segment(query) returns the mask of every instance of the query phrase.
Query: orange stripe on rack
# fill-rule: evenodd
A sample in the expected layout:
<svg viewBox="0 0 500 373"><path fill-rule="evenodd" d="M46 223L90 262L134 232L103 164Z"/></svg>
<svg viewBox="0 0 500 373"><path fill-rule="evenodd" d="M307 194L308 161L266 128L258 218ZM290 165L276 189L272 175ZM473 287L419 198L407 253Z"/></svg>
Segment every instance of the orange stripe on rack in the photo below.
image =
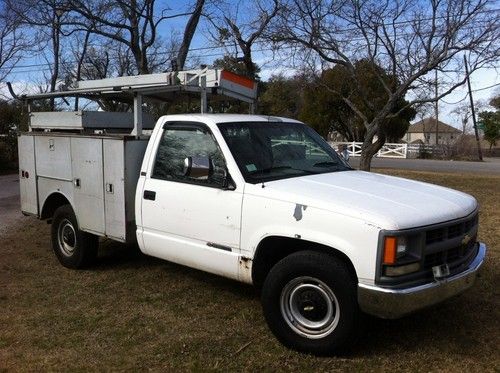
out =
<svg viewBox="0 0 500 373"><path fill-rule="evenodd" d="M251 79L231 72L226 70L222 70L221 75L221 79L224 79L232 82L236 84L241 85L250 89L254 89L255 82Z"/></svg>

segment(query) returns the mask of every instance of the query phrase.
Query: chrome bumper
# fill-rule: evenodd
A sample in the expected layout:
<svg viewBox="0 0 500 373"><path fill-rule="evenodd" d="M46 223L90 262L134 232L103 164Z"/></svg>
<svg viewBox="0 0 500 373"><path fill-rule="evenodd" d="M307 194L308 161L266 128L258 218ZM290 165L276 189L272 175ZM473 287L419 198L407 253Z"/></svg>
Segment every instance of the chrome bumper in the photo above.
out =
<svg viewBox="0 0 500 373"><path fill-rule="evenodd" d="M417 310L433 305L458 294L469 288L473 285L479 269L482 265L484 261L486 252L486 245L478 242L479 248L477 255L466 270L453 276L426 284L410 288L402 289L390 289L377 286L358 284L358 302L361 309L365 312L382 318L393 319L398 318Z"/></svg>

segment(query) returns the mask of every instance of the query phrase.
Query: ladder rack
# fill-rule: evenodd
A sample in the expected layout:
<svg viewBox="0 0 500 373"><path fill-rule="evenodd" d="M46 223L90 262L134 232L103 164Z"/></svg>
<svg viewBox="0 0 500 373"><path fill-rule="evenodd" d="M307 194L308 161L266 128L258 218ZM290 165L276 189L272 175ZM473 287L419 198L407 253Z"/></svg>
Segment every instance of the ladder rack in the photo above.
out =
<svg viewBox="0 0 500 373"><path fill-rule="evenodd" d="M31 103L37 100L70 97L79 97L92 100L109 99L121 102L133 103L133 119L133 128L130 135L138 136L142 134L144 120L142 108L144 100L165 102L171 100L179 91L200 93L201 113L207 113L207 97L220 95L231 99L235 99L249 103L250 113L253 113L257 94L257 83L249 78L224 70L203 68L201 69L122 77L83 81L78 81L76 87L61 91L17 96L10 90L14 97L26 102L32 118L30 128L43 129L59 129L110 128L116 128L115 124L110 123L108 128L104 122L99 125L90 122L89 118L98 118L100 115L82 115L81 111L74 112L74 117L87 118L76 124L74 120L65 127L66 120L58 121L58 127L51 126L51 120L43 120L59 113L59 112L41 113L33 120L37 113L31 113ZM68 116L68 112L60 112L64 115Z"/></svg>

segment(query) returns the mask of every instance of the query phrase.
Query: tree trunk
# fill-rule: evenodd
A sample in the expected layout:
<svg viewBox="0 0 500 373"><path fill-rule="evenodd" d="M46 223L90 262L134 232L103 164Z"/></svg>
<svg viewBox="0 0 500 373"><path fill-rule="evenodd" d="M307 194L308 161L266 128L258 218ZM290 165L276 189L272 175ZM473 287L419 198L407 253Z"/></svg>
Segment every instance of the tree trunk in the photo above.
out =
<svg viewBox="0 0 500 373"><path fill-rule="evenodd" d="M75 78L76 82L80 81L81 77L82 69L86 55L88 43L89 42L90 34L91 34L89 30L87 30L85 36L82 48L82 52L78 60L77 68ZM79 96L76 96L75 99L74 106L74 110L78 112L79 106Z"/></svg>
<svg viewBox="0 0 500 373"><path fill-rule="evenodd" d="M252 79L256 79L255 78L256 73L254 64L252 58L251 50L252 46L252 42L246 41L239 37L237 40L239 46L243 55L242 59L237 58L237 62L243 62L244 68L245 66L245 71L244 75ZM239 29L233 23L233 29L237 31L239 36Z"/></svg>
<svg viewBox="0 0 500 373"><path fill-rule="evenodd" d="M55 19L53 23L52 34L52 39L53 57L54 59L53 64L53 68L51 76L50 85L50 92L54 92L56 88L57 81L59 76L59 70L60 48L60 21L59 16L55 15ZM55 100L56 99L52 98L49 100L50 104L50 110L53 111L55 110Z"/></svg>
<svg viewBox="0 0 500 373"><path fill-rule="evenodd" d="M360 170L369 172L371 169L371 161L373 157L380 149L383 145L384 142L377 141L373 143L371 139L365 139L364 144L363 142L362 148L359 167Z"/></svg>
<svg viewBox="0 0 500 373"><path fill-rule="evenodd" d="M177 70L183 70L191 42L197 27L202 11L204 6L205 0L197 0L195 8L188 21L185 29L181 46L180 46L177 58Z"/></svg>
<svg viewBox="0 0 500 373"><path fill-rule="evenodd" d="M361 154L360 158L359 169L363 171L368 171L368 173L371 169L371 162L373 155L374 154L370 155L363 151Z"/></svg>
<svg viewBox="0 0 500 373"><path fill-rule="evenodd" d="M371 160L383 146L386 140L384 135L380 133L377 134L377 140L373 143L373 139L375 135L374 130L380 126L372 122L369 126L369 130L368 130L366 135L362 146L362 150L360 160L359 169L363 171L371 171Z"/></svg>
<svg viewBox="0 0 500 373"><path fill-rule="evenodd" d="M135 45L130 45L130 49L132 53L138 74L149 74L149 70L147 58L143 51L139 47Z"/></svg>
<svg viewBox="0 0 500 373"><path fill-rule="evenodd" d="M148 74L150 73L148 60L147 55L145 50L141 51L141 52L139 68L139 74Z"/></svg>
<svg viewBox="0 0 500 373"><path fill-rule="evenodd" d="M248 76L252 79L255 79L255 67L252 59L251 52L251 46L247 46L247 48L243 49L242 48L244 55L244 61L245 67L247 71Z"/></svg>

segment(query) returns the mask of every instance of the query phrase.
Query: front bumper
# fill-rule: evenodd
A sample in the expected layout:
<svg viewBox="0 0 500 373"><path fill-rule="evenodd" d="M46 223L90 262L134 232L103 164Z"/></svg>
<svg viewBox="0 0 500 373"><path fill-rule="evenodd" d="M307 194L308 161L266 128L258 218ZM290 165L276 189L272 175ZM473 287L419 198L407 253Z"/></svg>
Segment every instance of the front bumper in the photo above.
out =
<svg viewBox="0 0 500 373"><path fill-rule="evenodd" d="M476 256L467 269L460 273L446 278L422 285L414 287L402 289L390 289L372 285L358 284L358 302L361 310L369 314L383 318L392 319L398 318L415 311L441 302L462 292L471 287L474 283L479 269L482 265L484 261L486 253L486 245L482 243L478 243L479 248Z"/></svg>

